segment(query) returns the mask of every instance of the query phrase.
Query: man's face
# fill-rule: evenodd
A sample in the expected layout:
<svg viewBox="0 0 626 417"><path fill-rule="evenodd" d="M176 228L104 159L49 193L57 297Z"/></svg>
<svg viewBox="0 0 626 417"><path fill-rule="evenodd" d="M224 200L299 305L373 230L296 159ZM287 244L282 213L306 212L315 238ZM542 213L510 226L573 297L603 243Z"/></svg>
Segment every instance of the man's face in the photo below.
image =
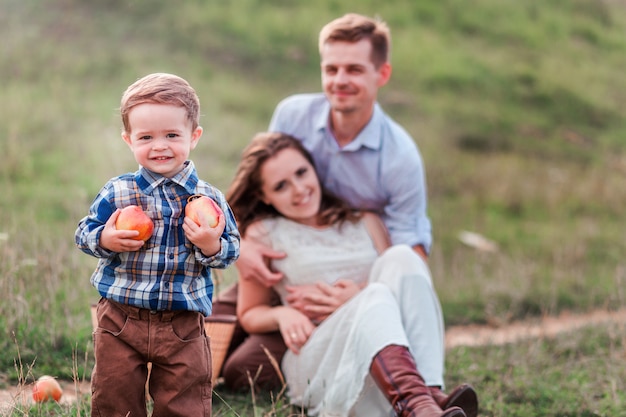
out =
<svg viewBox="0 0 626 417"><path fill-rule="evenodd" d="M371 112L373 104L376 100L378 89L388 82L391 71L389 63L384 63L377 69L371 59L371 44L369 40L365 39L354 43L340 41L327 43L323 47L321 51L321 61L322 87L334 111L347 113L360 112Z"/></svg>

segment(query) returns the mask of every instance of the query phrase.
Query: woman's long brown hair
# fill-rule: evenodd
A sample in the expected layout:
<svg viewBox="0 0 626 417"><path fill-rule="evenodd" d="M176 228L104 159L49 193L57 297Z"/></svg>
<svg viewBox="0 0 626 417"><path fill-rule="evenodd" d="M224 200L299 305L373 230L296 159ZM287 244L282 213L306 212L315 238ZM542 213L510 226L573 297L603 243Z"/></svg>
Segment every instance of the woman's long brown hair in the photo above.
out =
<svg viewBox="0 0 626 417"><path fill-rule="evenodd" d="M262 202L262 191L261 168L264 163L285 149L294 149L301 154L315 167L313 159L309 152L303 147L300 141L287 134L271 132L265 132L255 135L251 142L244 150L233 181L225 195L237 221L240 232L244 237L247 228L254 222L266 218L278 217L282 215L272 206ZM319 215L320 225L328 225L348 220L353 222L361 218L361 213L353 209L344 201L328 191L321 185L322 195Z"/></svg>

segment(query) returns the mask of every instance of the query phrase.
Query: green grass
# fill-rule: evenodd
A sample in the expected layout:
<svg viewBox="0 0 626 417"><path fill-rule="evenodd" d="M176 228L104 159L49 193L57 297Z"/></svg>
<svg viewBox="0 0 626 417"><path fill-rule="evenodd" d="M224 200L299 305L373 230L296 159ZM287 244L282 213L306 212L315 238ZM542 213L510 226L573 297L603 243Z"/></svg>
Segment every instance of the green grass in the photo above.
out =
<svg viewBox="0 0 626 417"><path fill-rule="evenodd" d="M192 155L201 176L226 190L241 151L255 132L266 129L275 104L288 94L320 90L316 35L322 24L350 10L383 17L392 27L394 76L379 96L383 107L415 137L425 160L435 241L430 263L447 324L499 323L562 312L625 307L623 202L626 191L626 106L626 37L626 9L621 2L584 0L530 0L525 2L430 0L288 2L283 0L223 2L113 1L92 3L73 0L4 0L0 5L0 77L3 81L0 91L0 283L0 385L15 385L21 377L15 365L17 349L32 378L47 373L69 380L76 374L89 376L92 364L89 306L97 297L88 280L96 262L73 247L73 231L102 184L113 176L137 167L120 135L119 100L125 87L148 72L169 71L187 78L201 97L205 135ZM600 329L584 338L568 337L563 342L585 350L574 377L568 374L535 375L561 362L550 341L480 349L454 349L449 356L449 380L475 382L484 401L483 415L617 415L623 405L623 339ZM481 253L462 245L457 238L461 230L477 231L498 243L498 253ZM586 373L594 388L584 402L577 402L571 381ZM224 393L227 402L252 415L252 398ZM278 406L266 398L256 398L259 416ZM513 364L507 369L494 362L499 356ZM236 279L235 271L227 270L227 279ZM217 415L228 415L225 407L218 407ZM597 364L614 362L610 370Z"/></svg>
<svg viewBox="0 0 626 417"><path fill-rule="evenodd" d="M508 416L513 417L544 416L595 417L603 416L620 417L625 415L626 397L626 328L621 324L586 328L552 338L530 339L502 346L462 347L452 349L448 352L446 377L449 387L470 380L479 391L480 415L484 417ZM279 391L271 393L233 393L218 387L213 396L214 416L225 417L255 416L293 416L302 415L302 410L297 407L289 406L283 393ZM71 405L46 404L17 409L12 415L17 417L25 411L32 416L70 415L75 416L89 415L89 398L86 394L78 402Z"/></svg>
<svg viewBox="0 0 626 417"><path fill-rule="evenodd" d="M469 380L480 388L481 416L625 416L626 396L623 391L626 374L626 340L623 335L626 329L623 324L614 326L600 326L596 328L587 328L553 338L525 341L503 346L491 346L479 348L458 348L451 351L447 358L448 378L454 383Z"/></svg>

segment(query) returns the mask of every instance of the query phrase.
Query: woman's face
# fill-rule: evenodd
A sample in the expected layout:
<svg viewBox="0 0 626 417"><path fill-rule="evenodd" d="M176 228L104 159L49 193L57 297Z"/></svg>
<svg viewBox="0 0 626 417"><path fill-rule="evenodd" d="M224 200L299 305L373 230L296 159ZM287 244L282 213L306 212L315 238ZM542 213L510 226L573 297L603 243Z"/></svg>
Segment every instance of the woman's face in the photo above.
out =
<svg viewBox="0 0 626 417"><path fill-rule="evenodd" d="M260 171L261 176L263 200L266 204L271 205L283 216L303 224L317 226L317 215L320 209L321 197L321 187L315 169L303 155L297 149L287 148L282 150L263 164Z"/></svg>

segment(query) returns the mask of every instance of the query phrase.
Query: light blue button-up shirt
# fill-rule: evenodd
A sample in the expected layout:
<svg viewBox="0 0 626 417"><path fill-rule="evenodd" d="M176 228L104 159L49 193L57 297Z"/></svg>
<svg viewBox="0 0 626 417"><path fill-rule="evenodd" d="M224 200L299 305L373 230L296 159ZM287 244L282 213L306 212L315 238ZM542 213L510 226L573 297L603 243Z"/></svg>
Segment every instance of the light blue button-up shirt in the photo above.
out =
<svg viewBox="0 0 626 417"><path fill-rule="evenodd" d="M270 123L269 130L281 132L297 137L313 155L320 180L328 189L349 202L353 207L377 212L388 228L393 244L423 245L428 253L432 243L431 223L427 213L427 190L422 157L411 136L376 104L371 120L351 143L340 149L329 127L330 104L322 93L294 95L285 99L278 104Z"/></svg>

